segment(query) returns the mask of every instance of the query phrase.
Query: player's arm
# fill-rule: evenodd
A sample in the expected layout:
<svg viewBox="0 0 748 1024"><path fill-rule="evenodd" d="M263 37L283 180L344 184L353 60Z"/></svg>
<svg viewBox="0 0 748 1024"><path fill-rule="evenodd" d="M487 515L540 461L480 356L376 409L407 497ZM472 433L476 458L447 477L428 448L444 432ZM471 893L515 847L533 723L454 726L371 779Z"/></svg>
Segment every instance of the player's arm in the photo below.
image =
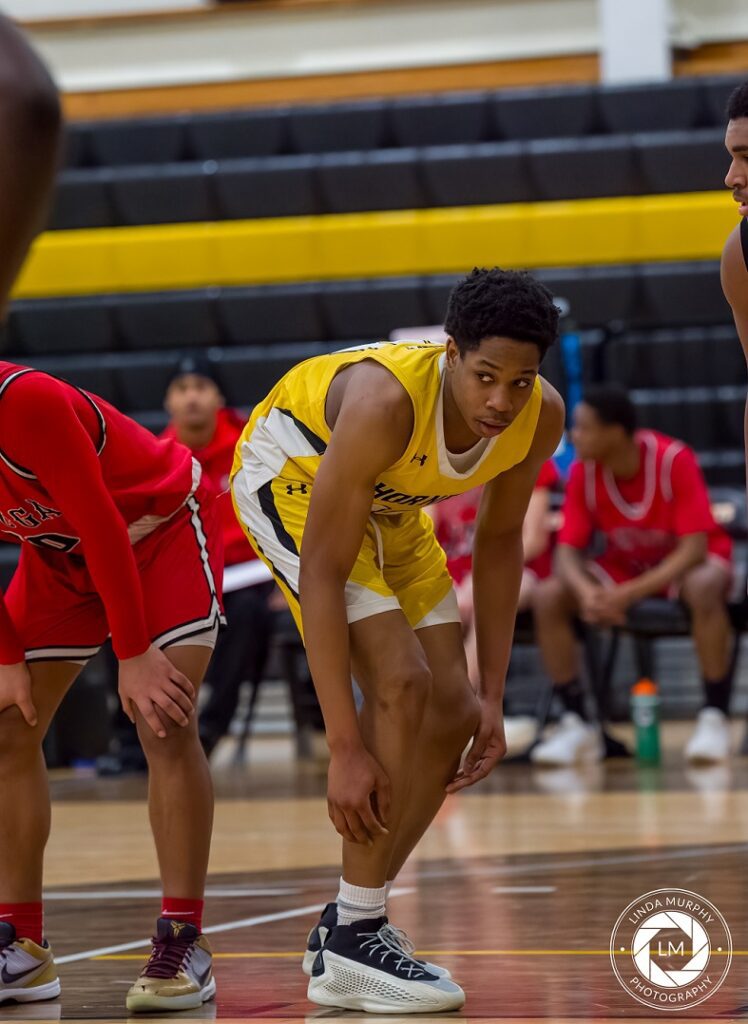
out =
<svg viewBox="0 0 748 1024"><path fill-rule="evenodd" d="M674 549L656 566L632 580L619 585L614 589L625 596L624 607L664 591L673 583L681 579L686 572L703 562L707 554L707 535L704 531L680 537Z"/></svg>
<svg viewBox="0 0 748 1024"><path fill-rule="evenodd" d="M66 386L50 377L33 374L18 380L0 402L0 434L5 454L34 473L54 504L76 530L88 570L106 611L115 653L120 661L120 695L126 712L134 719L134 704L157 735L165 736L166 716L182 726L187 724L195 691L188 679L175 669L163 653L151 646L145 620L143 597L138 570L124 521L106 487L94 443L72 406Z"/></svg>
<svg viewBox="0 0 748 1024"><path fill-rule="evenodd" d="M0 16L0 320L4 315L8 295L33 238L42 227L53 183L62 124L59 100L57 90L45 67L20 32L8 18Z"/></svg>
<svg viewBox="0 0 748 1024"><path fill-rule="evenodd" d="M549 515L550 511L550 490L545 487L535 487L530 498L523 526L523 547L525 563L530 562L541 555L546 549L550 541Z"/></svg>
<svg viewBox="0 0 748 1024"><path fill-rule="evenodd" d="M364 365L349 379L329 443L315 478L300 554L300 601L307 657L324 718L331 760L328 782L328 804L332 821L341 835L350 840L364 842L381 832L386 821L389 783L380 766L367 752L362 741L352 691L348 625L344 589L363 542L378 476L402 456L412 430L413 408L407 393L389 372L375 365ZM376 792L380 821L376 816L370 798Z"/></svg>
<svg viewBox="0 0 748 1024"><path fill-rule="evenodd" d="M524 560L522 536L524 519L538 475L544 463L556 450L564 429L564 404L559 394L544 381L542 406L534 439L526 458L519 464L488 483L484 489L478 515L473 554L473 592L480 681L479 692L482 708L481 721L462 770L447 788L450 793L474 783L486 776L506 751L503 733L503 694L511 648Z"/></svg>
<svg viewBox="0 0 748 1024"><path fill-rule="evenodd" d="M748 364L748 271L742 249L740 230L740 224L729 235L723 250L721 262L721 281L724 294L731 307L739 339ZM744 422L744 438L746 459L748 464L748 397L747 395Z"/></svg>

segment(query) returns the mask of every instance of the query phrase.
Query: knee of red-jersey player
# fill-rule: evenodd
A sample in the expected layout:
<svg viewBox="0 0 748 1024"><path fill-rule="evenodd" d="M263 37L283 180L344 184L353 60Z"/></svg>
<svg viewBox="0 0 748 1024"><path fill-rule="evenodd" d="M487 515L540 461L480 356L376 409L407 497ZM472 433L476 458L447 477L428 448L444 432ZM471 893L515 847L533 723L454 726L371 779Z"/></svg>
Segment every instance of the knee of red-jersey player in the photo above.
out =
<svg viewBox="0 0 748 1024"><path fill-rule="evenodd" d="M729 582L729 572L727 567L716 561L708 561L693 568L686 573L682 582L680 594L682 600L686 603L693 613L708 613L717 608L725 606Z"/></svg>
<svg viewBox="0 0 748 1024"><path fill-rule="evenodd" d="M34 728L30 727L17 706L12 706L0 712L0 766L17 766L26 759L35 760L39 755L43 734L38 726Z"/></svg>
<svg viewBox="0 0 748 1024"><path fill-rule="evenodd" d="M535 616L556 617L572 617L575 609L575 602L570 589L563 579L558 576L551 576L537 582L532 594L532 608Z"/></svg>
<svg viewBox="0 0 748 1024"><path fill-rule="evenodd" d="M140 715L137 719L137 731L143 751L150 765L161 759L167 759L173 762L176 757L194 757L196 753L202 753L197 726L197 713L193 712L187 725L182 726L168 718L162 710L160 717L167 736L159 737Z"/></svg>

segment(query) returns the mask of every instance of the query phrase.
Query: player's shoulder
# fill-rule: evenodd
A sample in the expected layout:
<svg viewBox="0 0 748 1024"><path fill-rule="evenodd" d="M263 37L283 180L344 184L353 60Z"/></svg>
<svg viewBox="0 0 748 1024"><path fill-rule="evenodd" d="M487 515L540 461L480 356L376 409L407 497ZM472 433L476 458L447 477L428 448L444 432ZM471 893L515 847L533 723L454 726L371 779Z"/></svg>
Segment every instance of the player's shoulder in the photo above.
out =
<svg viewBox="0 0 748 1024"><path fill-rule="evenodd" d="M728 301L734 308L748 306L748 226L742 219L727 237L723 248L720 271L723 290Z"/></svg>
<svg viewBox="0 0 748 1024"><path fill-rule="evenodd" d="M24 404L31 402L49 402L55 405L68 401L75 392L71 385L42 371L27 367L19 367L17 372L8 376L5 381L6 386L2 390L2 401L0 401L0 409L11 405Z"/></svg>
<svg viewBox="0 0 748 1024"><path fill-rule="evenodd" d="M558 390L544 378L541 378L542 393L541 404L535 438L538 445L542 447L546 442L553 442L552 454L561 437L565 424L565 403Z"/></svg>
<svg viewBox="0 0 748 1024"><path fill-rule="evenodd" d="M345 377L342 381L342 405L350 409L355 409L362 417L387 420L391 416L412 415L412 400L404 384L385 366L377 362L365 360L344 370Z"/></svg>

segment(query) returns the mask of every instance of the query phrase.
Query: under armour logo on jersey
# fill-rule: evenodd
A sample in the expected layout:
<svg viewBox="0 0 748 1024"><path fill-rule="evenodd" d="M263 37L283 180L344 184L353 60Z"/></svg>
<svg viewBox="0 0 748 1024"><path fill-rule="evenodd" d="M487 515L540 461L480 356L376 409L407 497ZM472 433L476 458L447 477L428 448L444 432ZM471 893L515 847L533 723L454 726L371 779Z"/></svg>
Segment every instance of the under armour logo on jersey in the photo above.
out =
<svg viewBox="0 0 748 1024"><path fill-rule="evenodd" d="M416 454L410 459L411 463L415 462L419 462L422 468L427 460L428 456L427 454L421 455L420 456Z"/></svg>
<svg viewBox="0 0 748 1024"><path fill-rule="evenodd" d="M305 496L308 492L308 484L302 483L298 485L288 484L286 487L286 492L289 496L297 492Z"/></svg>

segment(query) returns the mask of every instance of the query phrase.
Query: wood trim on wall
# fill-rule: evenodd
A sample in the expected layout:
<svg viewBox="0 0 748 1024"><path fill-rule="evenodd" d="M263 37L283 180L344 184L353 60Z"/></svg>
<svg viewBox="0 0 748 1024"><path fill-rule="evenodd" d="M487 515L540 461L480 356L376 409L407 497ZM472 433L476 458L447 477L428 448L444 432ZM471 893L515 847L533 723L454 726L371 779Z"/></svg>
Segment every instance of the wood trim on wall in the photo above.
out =
<svg viewBox="0 0 748 1024"><path fill-rule="evenodd" d="M598 58L594 55L569 56L434 67L375 71L370 72L184 85L155 88L65 94L64 101L66 114L72 121L163 114L190 111L207 111L240 107L340 100L468 89L485 89L515 86L596 81L599 76Z"/></svg>
<svg viewBox="0 0 748 1024"><path fill-rule="evenodd" d="M467 89L488 89L549 84L594 82L599 80L599 61L596 55L581 54L509 61L312 76L183 85L164 87L65 94L64 99L66 114L72 120L103 119L225 109L247 106L259 106L400 95ZM674 72L676 76L741 73L748 75L748 41L705 45L693 51L675 53ZM319 0L284 0L288 3L315 3ZM329 0L349 3L357 0Z"/></svg>

